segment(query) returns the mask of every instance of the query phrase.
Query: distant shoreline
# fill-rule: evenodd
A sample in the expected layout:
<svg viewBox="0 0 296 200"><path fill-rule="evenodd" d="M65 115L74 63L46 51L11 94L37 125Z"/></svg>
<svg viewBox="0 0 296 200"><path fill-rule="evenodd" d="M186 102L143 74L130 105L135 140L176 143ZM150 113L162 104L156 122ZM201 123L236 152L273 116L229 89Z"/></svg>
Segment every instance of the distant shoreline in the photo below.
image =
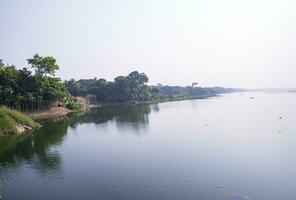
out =
<svg viewBox="0 0 296 200"><path fill-rule="evenodd" d="M71 110L64 107L54 107L47 109L39 111L29 112L24 112L24 114L30 117L35 120L43 120L57 118L62 117L68 115L72 113L82 112L86 112L90 109L92 108L105 106L116 105L134 105L153 104L176 101L181 101L199 99L206 99L211 97L220 96L216 94L212 94L210 95L189 96L165 98L164 99L147 101L124 102L104 103L93 103L95 104L86 103L86 101L84 101L83 105L83 110L81 111Z"/></svg>
<svg viewBox="0 0 296 200"><path fill-rule="evenodd" d="M91 104L87 107L89 108L100 107L104 106L121 105L140 105L151 104L155 104L169 102L178 101L182 101L198 99L208 99L208 98L220 96L219 94L213 94L209 95L202 95L196 96L178 97L166 98L158 100L143 101L127 102L122 102L104 103L97 103Z"/></svg>

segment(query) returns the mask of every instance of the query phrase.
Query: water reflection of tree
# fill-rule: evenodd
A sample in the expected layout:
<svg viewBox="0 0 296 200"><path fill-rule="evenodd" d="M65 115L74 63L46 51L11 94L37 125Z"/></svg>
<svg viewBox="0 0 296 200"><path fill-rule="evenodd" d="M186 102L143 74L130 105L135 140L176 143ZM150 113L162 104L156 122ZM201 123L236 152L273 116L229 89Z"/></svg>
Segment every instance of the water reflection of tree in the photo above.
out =
<svg viewBox="0 0 296 200"><path fill-rule="evenodd" d="M0 163L4 168L5 165L14 166L18 166L18 164L24 161L33 168L37 169L40 173L44 173L57 172L61 169L61 158L58 152L54 150L53 146L57 146L62 143L69 127L75 128L78 124L85 123L89 123L102 124L112 120L121 128L131 128L137 132L140 128L145 128L149 122L149 118L148 116L151 112L151 105L133 105L129 106L125 105L113 105L115 106L110 106L95 108L83 115L74 114L59 121L51 120L45 122L41 128L30 134L0 138ZM157 105L152 106L153 111L158 111Z"/></svg>
<svg viewBox="0 0 296 200"><path fill-rule="evenodd" d="M74 127L79 123L92 123L99 124L104 123L111 120L115 122L118 127L122 128L126 128L130 129L131 128L135 131L146 128L149 122L149 118L148 116L151 112L151 106L149 105L114 105L110 106L106 106L92 109L86 114L87 115L81 116L79 120L75 120L78 122L72 127ZM153 110L158 112L157 105L153 105Z"/></svg>
<svg viewBox="0 0 296 200"><path fill-rule="evenodd" d="M1 138L0 141L1 145L0 150L0 160L2 165L17 166L18 162L26 161L33 168L37 169L41 173L45 172L48 173L48 170L59 170L61 166L61 159L59 154L54 152L50 148L61 143L67 131L70 122L68 118L59 122L49 122L45 123L43 127L31 134Z"/></svg>

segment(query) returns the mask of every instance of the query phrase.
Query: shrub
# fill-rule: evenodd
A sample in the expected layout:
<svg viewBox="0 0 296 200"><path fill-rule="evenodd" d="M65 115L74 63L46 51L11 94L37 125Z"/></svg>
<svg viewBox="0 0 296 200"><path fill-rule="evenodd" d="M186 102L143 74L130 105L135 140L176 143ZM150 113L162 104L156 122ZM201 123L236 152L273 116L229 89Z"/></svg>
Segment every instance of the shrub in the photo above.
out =
<svg viewBox="0 0 296 200"><path fill-rule="evenodd" d="M66 104L66 108L70 109L71 110L82 110L83 106L81 104L73 102L69 102L71 103Z"/></svg>

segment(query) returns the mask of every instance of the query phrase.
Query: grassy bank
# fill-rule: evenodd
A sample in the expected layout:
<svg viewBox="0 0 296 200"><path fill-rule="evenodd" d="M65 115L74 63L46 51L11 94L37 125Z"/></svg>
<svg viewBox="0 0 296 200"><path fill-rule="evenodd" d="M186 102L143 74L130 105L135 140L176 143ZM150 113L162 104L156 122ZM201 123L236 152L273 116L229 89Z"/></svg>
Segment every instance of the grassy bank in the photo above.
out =
<svg viewBox="0 0 296 200"><path fill-rule="evenodd" d="M0 109L0 135L6 135L10 134L21 133L25 131L26 130L32 129L38 127L38 123L37 123L29 117L15 110L8 109L8 108L3 107L1 108Z"/></svg>

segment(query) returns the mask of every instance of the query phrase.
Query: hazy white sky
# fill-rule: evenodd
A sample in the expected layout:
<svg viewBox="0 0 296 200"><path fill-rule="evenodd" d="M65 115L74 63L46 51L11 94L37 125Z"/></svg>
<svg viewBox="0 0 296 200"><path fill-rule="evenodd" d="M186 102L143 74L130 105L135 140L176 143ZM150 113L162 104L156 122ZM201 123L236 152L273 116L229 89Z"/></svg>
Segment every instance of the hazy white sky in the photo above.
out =
<svg viewBox="0 0 296 200"><path fill-rule="evenodd" d="M64 79L75 78L83 78L104 77L110 80L119 75L123 75L135 70L146 73L150 79L150 84L161 83L175 85L188 85L195 80L204 86L261 87L296 87L296 57L295 53L296 43L296 2L291 0L163 0L28 0L0 0L0 57L7 63L19 66L26 66L26 59L37 53L44 56L48 55L56 57L61 70L56 74Z"/></svg>

